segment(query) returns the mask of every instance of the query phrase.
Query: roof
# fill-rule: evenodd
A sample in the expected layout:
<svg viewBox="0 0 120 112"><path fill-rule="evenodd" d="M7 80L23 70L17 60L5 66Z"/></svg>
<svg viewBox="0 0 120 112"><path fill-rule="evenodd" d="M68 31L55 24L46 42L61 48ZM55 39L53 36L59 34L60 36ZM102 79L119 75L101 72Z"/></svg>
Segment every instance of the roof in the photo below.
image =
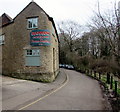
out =
<svg viewBox="0 0 120 112"><path fill-rule="evenodd" d="M48 18L52 23L55 30L55 32L57 36L58 40L59 40L57 31L53 18L48 15L38 4L33 1L29 3L17 16L13 19L11 17L4 13L3 15L8 19L8 22L4 22L4 26L3 24L2 27L10 24L11 23L13 23L16 18L29 6L32 4L34 4L40 8L47 16Z"/></svg>
<svg viewBox="0 0 120 112"><path fill-rule="evenodd" d="M2 25L2 27L6 25L11 23L13 20L8 14L5 13L1 15L3 16L0 17L0 28Z"/></svg>
<svg viewBox="0 0 120 112"><path fill-rule="evenodd" d="M13 20L15 20L17 17L18 16L29 6L34 3L34 4L40 8L47 16L48 18L52 23L55 30L55 32L58 38L58 42L59 41L59 37L57 31L53 18L48 15L36 2L33 1L31 2L18 14Z"/></svg>

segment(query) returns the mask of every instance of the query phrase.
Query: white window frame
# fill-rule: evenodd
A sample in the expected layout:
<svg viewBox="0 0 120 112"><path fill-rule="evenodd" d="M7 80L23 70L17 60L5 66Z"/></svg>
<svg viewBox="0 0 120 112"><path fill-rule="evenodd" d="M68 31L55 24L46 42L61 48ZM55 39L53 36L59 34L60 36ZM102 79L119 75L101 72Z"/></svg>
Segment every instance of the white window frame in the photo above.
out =
<svg viewBox="0 0 120 112"><path fill-rule="evenodd" d="M29 48L26 52L26 56L27 56L31 55L32 57L32 50L30 49Z"/></svg>
<svg viewBox="0 0 120 112"><path fill-rule="evenodd" d="M30 29L38 28L38 18L36 16L35 18L31 18L27 19L27 28ZM31 22L31 23L30 24L30 22ZM34 27L34 25L35 25L35 26Z"/></svg>
<svg viewBox="0 0 120 112"><path fill-rule="evenodd" d="M0 45L4 45L5 43L5 35L3 34L1 35L0 36Z"/></svg>
<svg viewBox="0 0 120 112"><path fill-rule="evenodd" d="M40 49L27 49L26 52L26 56L39 56L40 54Z"/></svg>
<svg viewBox="0 0 120 112"><path fill-rule="evenodd" d="M25 52L26 52L25 55L25 66L40 66L41 65L40 54L40 49L26 49Z"/></svg>

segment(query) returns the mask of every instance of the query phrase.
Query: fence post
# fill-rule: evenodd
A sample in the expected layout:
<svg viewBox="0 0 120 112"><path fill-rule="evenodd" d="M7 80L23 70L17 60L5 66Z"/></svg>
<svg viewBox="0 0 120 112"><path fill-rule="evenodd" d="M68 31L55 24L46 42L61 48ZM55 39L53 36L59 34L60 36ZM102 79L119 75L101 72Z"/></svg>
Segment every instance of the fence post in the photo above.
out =
<svg viewBox="0 0 120 112"><path fill-rule="evenodd" d="M89 69L87 69L87 75L89 75Z"/></svg>
<svg viewBox="0 0 120 112"><path fill-rule="evenodd" d="M117 97L117 81L115 81L115 97Z"/></svg>
<svg viewBox="0 0 120 112"><path fill-rule="evenodd" d="M92 70L90 70L90 74L92 77Z"/></svg>
<svg viewBox="0 0 120 112"><path fill-rule="evenodd" d="M111 74L107 73L107 83L110 84L110 75Z"/></svg>
<svg viewBox="0 0 120 112"><path fill-rule="evenodd" d="M87 76L87 70L85 68L85 73Z"/></svg>
<svg viewBox="0 0 120 112"><path fill-rule="evenodd" d="M94 71L94 76L96 79L96 71Z"/></svg>
<svg viewBox="0 0 120 112"><path fill-rule="evenodd" d="M86 71L86 75L88 75L88 71L89 73L88 69L84 70Z"/></svg>
<svg viewBox="0 0 120 112"><path fill-rule="evenodd" d="M113 76L111 76L110 85L110 89L114 88L113 87Z"/></svg>
<svg viewBox="0 0 120 112"><path fill-rule="evenodd" d="M88 69L88 75L90 75L90 69Z"/></svg>
<svg viewBox="0 0 120 112"><path fill-rule="evenodd" d="M101 73L99 71L99 80L101 80Z"/></svg>

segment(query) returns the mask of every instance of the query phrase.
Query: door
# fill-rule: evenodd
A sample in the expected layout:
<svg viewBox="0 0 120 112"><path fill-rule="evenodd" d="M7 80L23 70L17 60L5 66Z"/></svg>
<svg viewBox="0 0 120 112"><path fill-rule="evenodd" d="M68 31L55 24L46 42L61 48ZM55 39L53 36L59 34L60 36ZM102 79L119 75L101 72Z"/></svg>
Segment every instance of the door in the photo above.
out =
<svg viewBox="0 0 120 112"><path fill-rule="evenodd" d="M55 72L55 48L53 48L53 72Z"/></svg>

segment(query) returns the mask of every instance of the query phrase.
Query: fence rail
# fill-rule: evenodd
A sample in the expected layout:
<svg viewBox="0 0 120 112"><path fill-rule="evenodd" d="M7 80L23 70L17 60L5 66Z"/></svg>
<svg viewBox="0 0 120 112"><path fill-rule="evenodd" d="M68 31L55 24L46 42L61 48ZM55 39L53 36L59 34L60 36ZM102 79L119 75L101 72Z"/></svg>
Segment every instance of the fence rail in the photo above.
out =
<svg viewBox="0 0 120 112"><path fill-rule="evenodd" d="M96 71L90 70L85 70L85 73L90 76L102 82L102 84L103 82L105 86L109 91L113 91L114 95L114 97L120 96L120 79L116 76L112 75L114 74L109 73L105 74L97 73Z"/></svg>

